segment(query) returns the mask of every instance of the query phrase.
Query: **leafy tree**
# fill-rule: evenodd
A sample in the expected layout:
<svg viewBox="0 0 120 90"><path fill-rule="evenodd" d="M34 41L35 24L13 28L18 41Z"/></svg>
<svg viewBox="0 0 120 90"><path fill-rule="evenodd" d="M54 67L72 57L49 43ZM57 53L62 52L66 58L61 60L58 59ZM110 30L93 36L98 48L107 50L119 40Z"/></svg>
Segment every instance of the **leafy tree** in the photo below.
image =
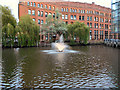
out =
<svg viewBox="0 0 120 90"><path fill-rule="evenodd" d="M41 30L43 34L49 34L47 33L54 34L60 34L58 35L63 34L65 34L67 30L66 24L60 19L62 14L58 12L60 11L57 9L56 8L55 15L53 18L51 15L48 15L47 19L46 17L46 23L42 25L42 26Z"/></svg>
<svg viewBox="0 0 120 90"><path fill-rule="evenodd" d="M15 30L13 26L9 23L8 22L7 29L7 34L10 41L10 43L11 45L9 46L13 46L14 44L15 32Z"/></svg>
<svg viewBox="0 0 120 90"><path fill-rule="evenodd" d="M2 31L2 37L3 45L5 46L9 46L9 47L14 45L15 35L15 30L13 26L9 23L8 24L3 26Z"/></svg>
<svg viewBox="0 0 120 90"><path fill-rule="evenodd" d="M0 7L2 10L1 14L2 12L2 38L3 46L13 46L14 45L15 31L15 27L17 23L16 24L16 19L14 17L11 13L11 11L8 7L4 6L1 6L0 4Z"/></svg>
<svg viewBox="0 0 120 90"><path fill-rule="evenodd" d="M58 12L60 11L57 9L56 8L55 14L55 18L53 18L53 25L54 25L53 29L55 33L60 35L61 34L65 34L67 30L67 28L65 22L64 23L61 19L62 14Z"/></svg>
<svg viewBox="0 0 120 90"><path fill-rule="evenodd" d="M14 17L11 13L11 11L7 6L0 6L1 7L2 7L2 26L7 25L9 23L13 26L15 27L17 23L15 18Z"/></svg>
<svg viewBox="0 0 120 90"><path fill-rule="evenodd" d="M73 42L74 36L79 37L80 42L86 44L87 44L87 42L89 39L89 27L88 27L83 23L76 21L75 23L71 24L70 23L67 27L68 30L67 30L69 34L70 36L71 34L71 39Z"/></svg>
<svg viewBox="0 0 120 90"><path fill-rule="evenodd" d="M23 31L21 31L19 36L21 43L22 46L37 46L39 41L39 27L36 22L35 23L29 15L26 15L22 17L21 16L20 21L18 25L21 29Z"/></svg>
<svg viewBox="0 0 120 90"><path fill-rule="evenodd" d="M2 46L3 44L6 48L7 40L7 25L4 25L2 28L2 44L3 42Z"/></svg>

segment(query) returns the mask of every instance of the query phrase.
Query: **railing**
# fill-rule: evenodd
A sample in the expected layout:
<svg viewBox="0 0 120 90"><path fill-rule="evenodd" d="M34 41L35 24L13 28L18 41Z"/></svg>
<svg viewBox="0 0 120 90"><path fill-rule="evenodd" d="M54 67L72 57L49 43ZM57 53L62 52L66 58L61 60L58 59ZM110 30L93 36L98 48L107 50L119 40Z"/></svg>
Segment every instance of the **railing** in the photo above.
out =
<svg viewBox="0 0 120 90"><path fill-rule="evenodd" d="M106 39L105 38L104 43L106 46L114 47L118 48L116 47L120 47L120 40L118 39Z"/></svg>

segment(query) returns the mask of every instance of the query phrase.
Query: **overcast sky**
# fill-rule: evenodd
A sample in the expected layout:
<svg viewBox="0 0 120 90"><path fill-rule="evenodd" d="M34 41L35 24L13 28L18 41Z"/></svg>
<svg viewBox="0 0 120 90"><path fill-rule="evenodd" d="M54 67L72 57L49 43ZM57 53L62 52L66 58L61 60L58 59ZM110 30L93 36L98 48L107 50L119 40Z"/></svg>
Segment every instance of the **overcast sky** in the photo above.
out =
<svg viewBox="0 0 120 90"><path fill-rule="evenodd" d="M4 5L9 7L12 11L12 13L18 21L18 4L19 0L0 0L0 5L3 5L4 7ZM74 1L83 2L90 3L95 2L95 4L107 7L111 8L111 0L69 0L70 1ZM69 1L67 0L65 0L67 1Z"/></svg>

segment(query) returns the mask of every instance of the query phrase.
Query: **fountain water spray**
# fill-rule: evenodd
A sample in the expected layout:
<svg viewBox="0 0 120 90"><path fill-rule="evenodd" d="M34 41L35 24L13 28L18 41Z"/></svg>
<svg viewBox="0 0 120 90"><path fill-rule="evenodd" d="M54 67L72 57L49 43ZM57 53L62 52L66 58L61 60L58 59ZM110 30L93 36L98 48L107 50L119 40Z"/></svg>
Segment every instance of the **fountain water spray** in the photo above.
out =
<svg viewBox="0 0 120 90"><path fill-rule="evenodd" d="M68 47L70 47L64 43L64 39L62 34L59 39L59 40L54 43L52 43L52 48L53 48L57 51L62 52Z"/></svg>
<svg viewBox="0 0 120 90"><path fill-rule="evenodd" d="M78 53L80 51L71 50L69 45L65 44L64 41L63 35L61 35L59 39L60 40L56 40L55 43L51 43L52 49L53 50L45 50L41 51L44 52L48 54L56 54L60 55L60 57L62 57L61 54L59 54L59 53L63 52L61 53ZM62 54L63 55L65 54Z"/></svg>

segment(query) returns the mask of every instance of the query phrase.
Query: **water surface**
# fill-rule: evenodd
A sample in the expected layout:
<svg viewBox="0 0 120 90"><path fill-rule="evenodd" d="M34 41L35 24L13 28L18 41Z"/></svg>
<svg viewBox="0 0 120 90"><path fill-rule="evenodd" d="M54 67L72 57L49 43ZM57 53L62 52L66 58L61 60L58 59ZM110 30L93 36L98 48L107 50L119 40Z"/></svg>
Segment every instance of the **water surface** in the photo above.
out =
<svg viewBox="0 0 120 90"><path fill-rule="evenodd" d="M1 88L113 88L117 87L117 73L118 53L120 53L120 49L109 47L104 46L100 45L101 46L82 46L72 47L72 51L77 51L77 53L58 53L48 54L43 50L51 50L51 48L49 47L28 48L12 49L3 49L2 54L2 62L0 62L2 65L2 70L0 76L1 74L0 83L2 84Z"/></svg>

